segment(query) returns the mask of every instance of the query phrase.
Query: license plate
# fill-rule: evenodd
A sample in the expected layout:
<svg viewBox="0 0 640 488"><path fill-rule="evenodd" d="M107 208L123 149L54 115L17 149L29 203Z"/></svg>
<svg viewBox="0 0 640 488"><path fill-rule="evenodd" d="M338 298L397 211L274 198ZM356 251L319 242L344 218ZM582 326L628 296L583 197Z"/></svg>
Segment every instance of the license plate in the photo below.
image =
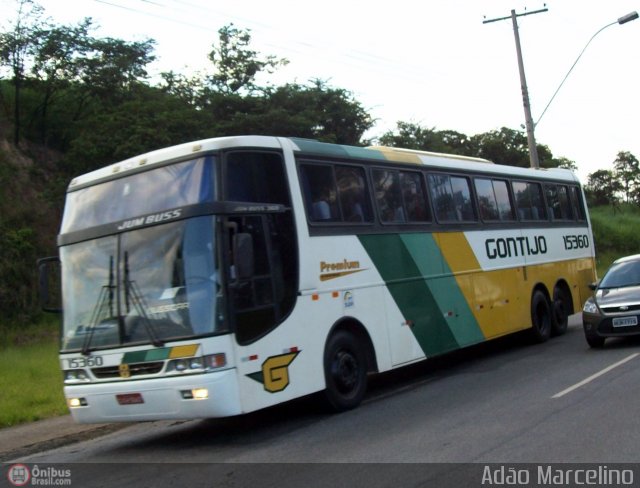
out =
<svg viewBox="0 0 640 488"><path fill-rule="evenodd" d="M144 399L140 393L130 393L126 394L120 394L116 395L117 402L121 405L125 405L140 404L144 403Z"/></svg>
<svg viewBox="0 0 640 488"><path fill-rule="evenodd" d="M614 318L612 323L613 327L625 327L634 326L638 325L638 320L636 316L631 316L633 317L628 317Z"/></svg>

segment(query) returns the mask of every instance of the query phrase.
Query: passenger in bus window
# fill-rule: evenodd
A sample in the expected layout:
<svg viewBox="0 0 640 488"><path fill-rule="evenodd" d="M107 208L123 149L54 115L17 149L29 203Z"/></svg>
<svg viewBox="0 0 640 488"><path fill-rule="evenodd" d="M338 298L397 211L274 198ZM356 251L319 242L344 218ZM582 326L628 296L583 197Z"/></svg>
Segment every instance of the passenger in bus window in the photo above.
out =
<svg viewBox="0 0 640 488"><path fill-rule="evenodd" d="M312 220L319 221L331 220L333 216L331 208L331 190L328 184L324 184L324 185L317 187L313 190L312 203Z"/></svg>

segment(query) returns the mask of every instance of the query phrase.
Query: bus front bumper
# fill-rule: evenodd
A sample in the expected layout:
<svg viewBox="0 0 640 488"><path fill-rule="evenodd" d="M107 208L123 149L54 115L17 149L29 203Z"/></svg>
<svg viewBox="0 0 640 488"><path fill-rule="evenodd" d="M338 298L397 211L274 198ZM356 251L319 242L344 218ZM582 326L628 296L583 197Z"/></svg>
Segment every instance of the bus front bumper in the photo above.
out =
<svg viewBox="0 0 640 488"><path fill-rule="evenodd" d="M73 419L79 423L98 423L148 421L174 419L192 419L222 417L236 415L242 413L235 368L223 371L178 377L167 377L119 382L69 385L65 386L64 393Z"/></svg>

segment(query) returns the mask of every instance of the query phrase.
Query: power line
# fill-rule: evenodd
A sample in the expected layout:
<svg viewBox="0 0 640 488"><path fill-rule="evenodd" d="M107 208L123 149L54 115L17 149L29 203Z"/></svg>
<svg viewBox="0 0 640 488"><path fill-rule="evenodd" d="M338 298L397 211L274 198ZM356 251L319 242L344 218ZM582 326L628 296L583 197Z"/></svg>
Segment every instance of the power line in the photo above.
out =
<svg viewBox="0 0 640 488"><path fill-rule="evenodd" d="M365 71L374 72L415 83L422 83L423 77L423 68L409 65L391 58L368 52L353 50L346 50L341 46L315 42L304 41L294 38L283 37L281 30L273 26L206 6L202 6L186 0L171 0L169 2L201 11L200 16L205 12L234 19L237 22L254 26L249 30L267 35L274 34L281 39L280 43L271 41L264 44L282 51L294 53L300 55L306 55L315 59L320 58ZM211 28L194 22L121 5L107 0L93 0L96 2L142 15L210 32ZM175 11L184 13L184 9L177 9L168 4L162 4L149 0L139 0L140 2L152 5L156 9L171 9ZM304 52L310 49L315 52L310 56ZM194 11L189 11L186 15L192 15ZM292 47L292 43L298 46L298 49ZM433 75L433 68L429 71Z"/></svg>

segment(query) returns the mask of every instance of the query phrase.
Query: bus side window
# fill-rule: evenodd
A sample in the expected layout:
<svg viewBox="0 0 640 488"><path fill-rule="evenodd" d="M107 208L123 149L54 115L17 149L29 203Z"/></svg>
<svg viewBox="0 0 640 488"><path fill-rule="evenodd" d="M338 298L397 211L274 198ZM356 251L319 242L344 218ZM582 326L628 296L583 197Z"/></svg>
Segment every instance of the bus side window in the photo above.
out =
<svg viewBox="0 0 640 488"><path fill-rule="evenodd" d="M547 220L545 208L543 204L541 184L526 182L513 182L513 189L516 199L516 203L520 220L528 220L532 221Z"/></svg>
<svg viewBox="0 0 640 488"><path fill-rule="evenodd" d="M491 180L476 178L475 181L475 185L481 218L486 221L499 220L500 216L499 215L495 192Z"/></svg>
<svg viewBox="0 0 640 488"><path fill-rule="evenodd" d="M337 191L334 179L333 168L328 165L318 165L304 164L300 166L301 180L305 202L308 214L310 220L315 222L332 221L337 220L338 216Z"/></svg>
<svg viewBox="0 0 640 488"><path fill-rule="evenodd" d="M424 186L422 173L401 171L400 174L400 184L406 212L407 220L411 222L426 222L431 220Z"/></svg>
<svg viewBox="0 0 640 488"><path fill-rule="evenodd" d="M372 222L372 214L365 176L363 168L352 166L335 166L335 172L341 210L342 212L342 221L347 222Z"/></svg>
<svg viewBox="0 0 640 488"><path fill-rule="evenodd" d="M546 185L547 203L553 220L571 220L571 210L567 187L562 185Z"/></svg>
<svg viewBox="0 0 640 488"><path fill-rule="evenodd" d="M511 221L515 220L515 214L508 188L507 182L502 180L492 180L500 219L504 221Z"/></svg>
<svg viewBox="0 0 640 488"><path fill-rule="evenodd" d="M281 155L276 153L262 152L237 151L229 153L227 157L225 187L226 185L226 199L230 201L265 203L275 203L290 206L290 200L285 172Z"/></svg>
<svg viewBox="0 0 640 488"><path fill-rule="evenodd" d="M403 205L400 184L400 179L398 171L386 170L375 170L372 172L373 178L375 195L379 214L382 222L389 223L406 222Z"/></svg>
<svg viewBox="0 0 640 488"><path fill-rule="evenodd" d="M564 220L572 220L572 213L567 186L562 185L558 187L558 192L559 202L561 213L561 218Z"/></svg>
<svg viewBox="0 0 640 488"><path fill-rule="evenodd" d="M581 194L578 187L572 186L569 188L570 192L570 199L573 212L574 219L582 221L586 220L584 210L582 204Z"/></svg>
<svg viewBox="0 0 640 488"><path fill-rule="evenodd" d="M450 182L448 176L435 174L428 174L429 187L434 201L434 208L436 216L439 221L456 221L456 216L455 207Z"/></svg>
<svg viewBox="0 0 640 488"><path fill-rule="evenodd" d="M475 211L472 203L469 182L467 177L445 175L429 174L429 184L434 200L438 220L448 222L471 222L476 220Z"/></svg>

